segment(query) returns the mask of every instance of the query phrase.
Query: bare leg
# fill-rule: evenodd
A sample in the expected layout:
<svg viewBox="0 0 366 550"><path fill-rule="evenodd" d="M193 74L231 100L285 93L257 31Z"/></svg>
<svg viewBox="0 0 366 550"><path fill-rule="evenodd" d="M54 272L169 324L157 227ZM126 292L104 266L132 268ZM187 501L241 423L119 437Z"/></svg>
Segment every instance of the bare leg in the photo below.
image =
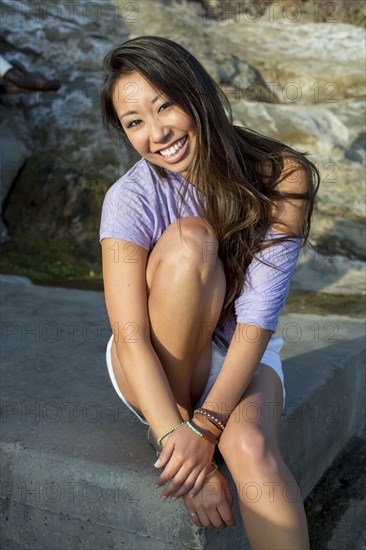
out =
<svg viewBox="0 0 366 550"><path fill-rule="evenodd" d="M238 405L231 415L219 442L219 449L228 467L237 488L240 511L247 537L253 550L309 550L307 522L299 487L281 456L278 444L278 432L282 408L282 390L280 381L276 373L269 366L260 364L256 373Z"/></svg>
<svg viewBox="0 0 366 550"><path fill-rule="evenodd" d="M192 404L199 398L206 384L210 367L212 334L217 324L225 295L226 283L222 263L217 254L217 241L199 218L186 218L180 221L185 241L180 236L176 221L165 231L150 256L147 269L147 282L149 290L148 307L151 330L151 340L164 368L181 413L191 413Z"/></svg>
<svg viewBox="0 0 366 550"><path fill-rule="evenodd" d="M180 221L184 240L180 236L177 221L170 225L157 242L148 259L146 271L146 280L148 295L148 310L151 328L151 340L165 370L179 409L185 420L191 417L192 405L200 398L207 381L211 360L211 345L212 335L221 311L226 289L226 281L221 260L217 257L217 241L200 218L185 218ZM114 374L122 393L130 404L141 412L137 397L130 387L118 358L115 344L112 340L111 356Z"/></svg>

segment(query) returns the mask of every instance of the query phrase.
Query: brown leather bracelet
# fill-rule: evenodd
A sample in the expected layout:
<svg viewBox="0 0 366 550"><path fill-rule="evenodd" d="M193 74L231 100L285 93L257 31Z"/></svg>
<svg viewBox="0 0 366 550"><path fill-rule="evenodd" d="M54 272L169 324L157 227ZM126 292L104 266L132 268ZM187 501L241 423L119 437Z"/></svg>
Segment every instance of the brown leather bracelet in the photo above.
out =
<svg viewBox="0 0 366 550"><path fill-rule="evenodd" d="M220 437L223 431L223 428L222 428L216 424L216 423L201 412L200 411L196 411L193 416L193 420L196 416L200 418L202 423L206 423L209 422L211 426L215 427L215 428L220 433L215 436Z"/></svg>
<svg viewBox="0 0 366 550"><path fill-rule="evenodd" d="M206 409L202 408L198 408L193 412L193 416L198 413L202 415L222 431L223 431L225 426L224 425L218 418L216 418L212 412Z"/></svg>

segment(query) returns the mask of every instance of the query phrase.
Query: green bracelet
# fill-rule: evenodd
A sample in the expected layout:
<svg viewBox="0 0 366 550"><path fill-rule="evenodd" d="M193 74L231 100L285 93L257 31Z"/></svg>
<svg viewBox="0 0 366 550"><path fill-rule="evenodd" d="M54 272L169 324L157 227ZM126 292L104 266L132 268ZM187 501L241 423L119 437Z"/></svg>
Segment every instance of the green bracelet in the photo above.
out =
<svg viewBox="0 0 366 550"><path fill-rule="evenodd" d="M157 439L157 442L160 446L162 439L174 431L181 426L187 423L186 421L183 422L175 426L169 430L167 431Z"/></svg>
<svg viewBox="0 0 366 550"><path fill-rule="evenodd" d="M198 435L201 437L203 436L202 432L197 428L189 421L186 422L189 427Z"/></svg>
<svg viewBox="0 0 366 550"><path fill-rule="evenodd" d="M195 433L201 437L202 437L211 443L215 445L218 443L219 439L219 438L213 439L215 438L211 435L213 434L209 435L207 433L203 433L194 425L191 422L187 421L187 424Z"/></svg>

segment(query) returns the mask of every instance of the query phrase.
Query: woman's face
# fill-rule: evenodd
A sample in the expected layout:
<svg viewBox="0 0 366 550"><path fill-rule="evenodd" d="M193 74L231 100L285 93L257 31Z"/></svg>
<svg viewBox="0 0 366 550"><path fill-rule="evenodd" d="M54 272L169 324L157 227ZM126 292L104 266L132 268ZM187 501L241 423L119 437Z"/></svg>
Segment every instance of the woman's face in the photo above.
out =
<svg viewBox="0 0 366 550"><path fill-rule="evenodd" d="M136 72L122 77L117 81L113 96L113 104L125 132L130 142L136 151L148 161L185 177L188 168L194 157L196 145L196 134L192 118L160 92L152 87L140 73Z"/></svg>

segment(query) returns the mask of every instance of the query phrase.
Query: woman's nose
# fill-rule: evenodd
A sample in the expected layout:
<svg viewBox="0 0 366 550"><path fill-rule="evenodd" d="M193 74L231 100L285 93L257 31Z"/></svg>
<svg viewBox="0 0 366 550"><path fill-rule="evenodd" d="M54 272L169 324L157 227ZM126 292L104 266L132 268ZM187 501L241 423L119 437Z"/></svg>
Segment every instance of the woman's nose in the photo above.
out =
<svg viewBox="0 0 366 550"><path fill-rule="evenodd" d="M164 123L163 125L161 121L155 121L151 123L150 131L150 135L151 141L157 144L164 144L170 133L170 129Z"/></svg>

